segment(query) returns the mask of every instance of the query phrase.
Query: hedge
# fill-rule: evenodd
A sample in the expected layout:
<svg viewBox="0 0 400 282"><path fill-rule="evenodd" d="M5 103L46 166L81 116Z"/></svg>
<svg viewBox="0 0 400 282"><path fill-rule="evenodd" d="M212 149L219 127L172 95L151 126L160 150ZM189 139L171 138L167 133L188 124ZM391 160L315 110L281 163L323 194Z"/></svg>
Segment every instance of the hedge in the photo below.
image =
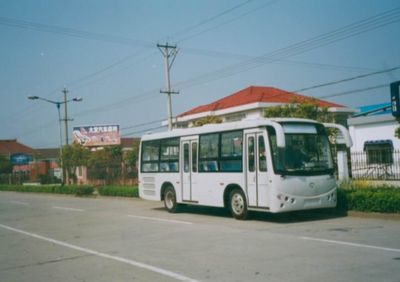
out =
<svg viewBox="0 0 400 282"><path fill-rule="evenodd" d="M390 186L383 182L379 183L372 183L374 182L355 180L357 181L343 182L338 190L338 209L342 211L346 210L350 210L366 212L393 213L400 213L400 187Z"/></svg>
<svg viewBox="0 0 400 282"><path fill-rule="evenodd" d="M108 196L127 197L139 197L138 191L138 187L136 186L102 186L104 187L99 187L98 190L99 194L103 196Z"/></svg>
<svg viewBox="0 0 400 282"><path fill-rule="evenodd" d="M92 186L78 185L70 185L66 186L56 185L0 185L0 191L9 191L24 192L43 193L66 194L80 196L88 196L93 195L94 189ZM99 194L103 196L133 197L139 197L138 190L138 186L104 186L98 188Z"/></svg>
<svg viewBox="0 0 400 282"><path fill-rule="evenodd" d="M79 196L88 196L92 195L94 190L93 187L89 186L67 185L69 186L53 185L0 185L0 191L11 191L22 192L45 193L67 194Z"/></svg>
<svg viewBox="0 0 400 282"><path fill-rule="evenodd" d="M380 188L374 188L352 189L338 189L338 209L343 210L350 210L366 212L393 213L400 213L400 188L395 188L384 187Z"/></svg>

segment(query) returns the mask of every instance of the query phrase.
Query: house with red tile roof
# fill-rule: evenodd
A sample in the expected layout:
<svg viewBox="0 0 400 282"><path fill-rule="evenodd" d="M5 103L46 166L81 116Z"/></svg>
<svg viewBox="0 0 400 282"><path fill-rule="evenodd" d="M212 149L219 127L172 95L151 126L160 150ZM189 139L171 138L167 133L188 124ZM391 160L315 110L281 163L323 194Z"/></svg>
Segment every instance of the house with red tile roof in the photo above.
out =
<svg viewBox="0 0 400 282"><path fill-rule="evenodd" d="M19 182L28 181L31 177L31 164L33 160L38 153L36 150L23 144L18 142L17 139L8 139L4 140L0 140L0 154L4 156L9 159L13 166L13 178L18 180Z"/></svg>
<svg viewBox="0 0 400 282"><path fill-rule="evenodd" d="M230 95L205 105L198 106L183 113L178 115L175 120L176 127L190 127L199 119L209 116L219 116L224 122L228 122L240 120L247 118L254 118L263 117L263 113L265 108L273 106L282 105L290 103L298 103L310 101L311 97L306 96L272 87L255 86L251 86ZM318 99L311 98L321 107L327 107L329 111L335 114L337 122L344 124L349 115L355 114L356 110L334 103Z"/></svg>
<svg viewBox="0 0 400 282"><path fill-rule="evenodd" d="M5 140L0 140L0 154L1 154L7 157L14 154L24 154L33 156L37 154L38 152L32 148L18 142L17 139L7 139Z"/></svg>

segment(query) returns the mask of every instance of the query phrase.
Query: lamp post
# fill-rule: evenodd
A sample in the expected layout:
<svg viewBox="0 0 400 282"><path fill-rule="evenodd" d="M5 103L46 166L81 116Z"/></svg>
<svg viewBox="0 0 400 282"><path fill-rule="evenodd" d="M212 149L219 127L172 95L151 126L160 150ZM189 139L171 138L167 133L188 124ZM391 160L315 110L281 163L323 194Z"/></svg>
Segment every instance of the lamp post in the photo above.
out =
<svg viewBox="0 0 400 282"><path fill-rule="evenodd" d="M59 152L60 156L60 162L62 170L63 170L62 183L64 183L64 175L66 175L66 173L64 173L65 167L64 169L64 164L62 154L62 149L63 145L62 138L62 132L61 123L62 121L60 111L60 107L62 104L66 104L65 105L69 102L73 101L75 102L79 102L83 100L81 97L77 97L70 99L66 100L66 91L64 88L64 101L55 101L44 98L37 96L28 96L28 99L33 100L40 100L56 105L58 113L59 126L60 144ZM66 127L66 132L68 131L67 118L67 107L65 107L65 119L64 119ZM66 134L66 145L68 145L68 138Z"/></svg>

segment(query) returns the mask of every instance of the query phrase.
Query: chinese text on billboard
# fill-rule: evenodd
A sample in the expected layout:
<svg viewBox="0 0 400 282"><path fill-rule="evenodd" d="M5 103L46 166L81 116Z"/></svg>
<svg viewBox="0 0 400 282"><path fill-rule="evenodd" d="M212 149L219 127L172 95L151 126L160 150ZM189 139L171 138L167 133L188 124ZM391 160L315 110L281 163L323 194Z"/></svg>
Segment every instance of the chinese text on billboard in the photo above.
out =
<svg viewBox="0 0 400 282"><path fill-rule="evenodd" d="M73 128L73 132L74 142L80 144L84 146L95 146L116 145L120 145L120 140L119 125L96 125L94 126L82 126Z"/></svg>

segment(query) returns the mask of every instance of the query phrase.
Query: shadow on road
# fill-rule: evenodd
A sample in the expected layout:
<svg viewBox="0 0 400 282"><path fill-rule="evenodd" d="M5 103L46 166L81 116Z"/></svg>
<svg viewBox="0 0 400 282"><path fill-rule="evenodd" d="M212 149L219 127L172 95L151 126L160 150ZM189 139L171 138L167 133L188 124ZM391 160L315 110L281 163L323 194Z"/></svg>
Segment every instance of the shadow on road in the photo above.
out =
<svg viewBox="0 0 400 282"><path fill-rule="evenodd" d="M279 213L274 213L262 212L250 211L247 218L247 221L261 221L278 223L285 224L323 220L333 219L347 216L347 212L334 209L317 209L315 210L297 211L293 212ZM234 220L231 215L228 209L202 206L189 205L180 207L179 213L217 217L230 218ZM155 208L154 210L167 211L163 208Z"/></svg>
<svg viewBox="0 0 400 282"><path fill-rule="evenodd" d="M318 209L314 210L300 211L281 213L273 213L251 212L249 215L249 219L252 220L265 221L277 223L285 224L305 222L334 219L347 216L347 213L343 211L339 211L335 209Z"/></svg>

